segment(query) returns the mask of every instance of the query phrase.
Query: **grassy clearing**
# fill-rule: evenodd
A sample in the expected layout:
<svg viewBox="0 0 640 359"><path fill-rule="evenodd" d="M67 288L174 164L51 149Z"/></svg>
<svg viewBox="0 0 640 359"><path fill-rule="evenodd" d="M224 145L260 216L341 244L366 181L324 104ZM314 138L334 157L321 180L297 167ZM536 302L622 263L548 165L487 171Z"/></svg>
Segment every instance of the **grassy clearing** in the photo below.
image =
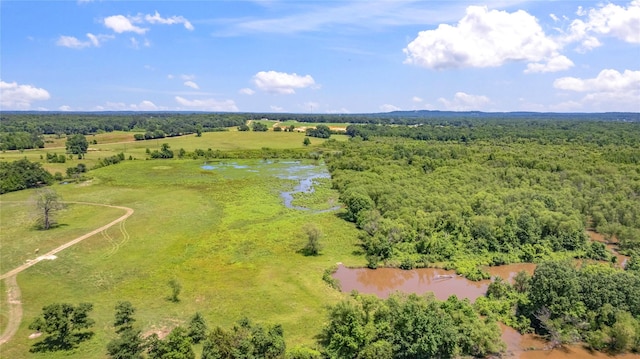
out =
<svg viewBox="0 0 640 359"><path fill-rule="evenodd" d="M340 219L335 212L321 214L284 208L279 192L293 183L278 178L268 168L257 168L255 173L240 169L221 172L201 170L201 161L181 160L153 161L129 161L92 171L93 182L53 187L67 200L105 203L131 207L137 212L124 223L124 233L117 225L108 231L111 238L121 238L121 244L115 251L111 241L89 239L59 254L58 260L42 262L19 275L18 282L22 290L24 306L24 319L15 338L2 348L4 356L14 358L104 358L106 344L114 335L111 327L114 305L119 300L130 300L138 310L136 317L144 331L167 329L184 322L196 311L203 313L210 326L229 326L245 315L258 322L282 323L289 346L300 344L312 345L325 319L325 306L344 296L321 281L324 269L339 262L364 265L364 259L355 255L356 231L352 225ZM78 303L84 301L94 303L95 336L73 352L31 354L28 325L44 305L56 302ZM312 222L324 232L322 255L315 257L306 257L297 252L306 242L304 226ZM167 281L176 278L183 286L179 304L170 303L164 299L170 292ZM317 191L324 199L304 198L305 203L321 202L337 195L324 185ZM23 200L29 197L29 191L0 195L0 201ZM241 165L255 165L255 161L235 161ZM251 144L252 148L259 148L270 141ZM257 143L262 134L250 134ZM217 134L205 134L204 138L213 139ZM25 235L31 230L27 227L21 227ZM296 135L287 132L283 138Z"/></svg>
<svg viewBox="0 0 640 359"><path fill-rule="evenodd" d="M124 212L118 209L78 204L67 204L66 208L56 213L55 216L58 226L48 231L39 230L34 227L35 219L37 215L37 208L31 199L24 202L4 202L0 203L2 209L0 215L0 230L2 234L2 251L0 251L0 273L5 273L14 268L65 243L74 238L78 237L119 217ZM106 230L101 240L114 240Z"/></svg>

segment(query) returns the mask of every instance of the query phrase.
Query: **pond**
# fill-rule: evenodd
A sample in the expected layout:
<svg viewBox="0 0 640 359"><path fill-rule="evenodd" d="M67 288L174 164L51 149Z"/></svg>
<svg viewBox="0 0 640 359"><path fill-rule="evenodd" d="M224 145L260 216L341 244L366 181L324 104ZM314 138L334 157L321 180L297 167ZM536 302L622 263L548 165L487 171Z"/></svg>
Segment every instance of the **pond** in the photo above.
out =
<svg viewBox="0 0 640 359"><path fill-rule="evenodd" d="M386 298L392 293L397 291L407 293L423 294L432 291L439 300L446 300L450 295L455 295L459 298L466 298L473 302L476 298L485 294L491 280L470 281L463 277L456 275L455 271L432 268L424 268L409 270L404 270L396 268L381 268L374 270L366 268L350 268L340 265L333 276L340 281L342 290L347 293L353 290L367 294L374 294L382 298ZM523 270L532 275L536 265L532 263L521 263L483 268L494 278L498 276L512 283L514 277L518 272ZM618 258L619 265L623 265L629 258L617 252L617 246L613 244L607 244L608 249ZM604 241L601 234L591 231L586 231L593 241Z"/></svg>
<svg viewBox="0 0 640 359"><path fill-rule="evenodd" d="M470 281L463 277L456 275L454 271L434 268L424 268L409 270L403 270L396 268L379 268L374 270L366 268L349 268L339 264L338 269L332 276L340 281L342 292L350 292L356 290L361 293L374 294L382 298L386 298L392 293L397 292L423 294L431 292L440 300L446 300L450 295L455 295L459 298L467 298L472 302L486 293L490 280L476 281ZM549 350L548 344L544 339L532 334L521 334L514 329L500 323L502 331L502 339L507 345L507 352L506 357L522 359L547 358L551 359L612 358L604 353L590 351L581 345L577 344ZM483 268L491 274L492 278L499 276L513 284L514 275L523 270L532 275L536 265L530 262ZM622 266L630 258L617 252L617 245L607 242L607 247L618 259L618 265ZM591 231L586 231L591 240L605 242L601 234ZM620 358L640 358L638 354L624 354Z"/></svg>
<svg viewBox="0 0 640 359"><path fill-rule="evenodd" d="M471 281L458 275L454 271L434 268L421 268L410 270L403 270L396 268L379 268L374 270L367 268L348 268L340 264L333 277L339 280L343 292L350 292L356 290L361 293L374 294L382 298L386 298L392 293L397 292L423 294L431 291L439 300L446 300L450 295L455 295L459 298L466 298L473 302L477 298L485 294L491 280ZM526 263L486 268L493 277L498 276L511 281L518 272L524 270L531 274L535 268L535 264Z"/></svg>

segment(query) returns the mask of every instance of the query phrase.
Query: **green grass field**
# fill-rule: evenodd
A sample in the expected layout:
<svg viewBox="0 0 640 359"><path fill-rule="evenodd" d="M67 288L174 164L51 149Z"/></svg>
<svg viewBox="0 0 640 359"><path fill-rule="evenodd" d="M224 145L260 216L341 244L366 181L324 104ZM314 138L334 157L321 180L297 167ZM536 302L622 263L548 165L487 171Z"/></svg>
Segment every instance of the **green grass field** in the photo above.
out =
<svg viewBox="0 0 640 359"><path fill-rule="evenodd" d="M321 280L323 271L338 262L361 266L365 260L357 254L357 234L353 225L339 218L338 212L316 213L285 208L279 195L281 190L291 190L293 182L276 177L272 169L264 170L253 161L234 161L241 165L256 166L257 173L245 170L209 171L201 169L202 160L170 160L128 161L89 172L92 181L78 184L54 185L54 189L67 201L83 201L131 207L136 211L122 226L116 226L58 254L58 259L39 263L19 275L18 282L22 291L24 317L17 335L1 349L2 358L104 358L106 343L115 336L112 327L114 305L120 300L130 300L137 309L137 323L144 331L167 330L185 321L198 310L204 315L210 326L228 327L245 315L257 322L283 324L288 346L303 344L312 346L325 320L325 307L344 297ZM2 272L33 255L35 245L41 252L111 221L122 214L121 210L74 204L59 214L61 226L48 232L34 231L29 219L32 209L25 203L15 203L9 201L27 201L34 193L29 190L0 195ZM95 336L71 352L32 354L28 349L34 341L27 338L31 332L27 327L43 306L55 302L90 302L94 304ZM159 140L170 144L173 149L184 149L301 148L304 135L293 133L224 132ZM90 152L84 161L90 163L97 154L113 154L124 150L127 157L144 158L145 147L158 148L154 140L123 144L119 143L91 145L102 150ZM307 258L298 252L306 241L304 227L312 222L323 231L322 243L324 248L320 256ZM319 181L316 193L296 197L295 204L321 208L323 203L337 198L328 181ZM167 283L171 279L176 279L183 285L179 303L172 303L164 299L171 293ZM5 325L6 306L0 304L0 325ZM44 151L25 151L23 155L38 157ZM64 168L72 166L75 161L62 164ZM3 152L5 159L16 154ZM323 140L313 139L314 146Z"/></svg>
<svg viewBox="0 0 640 359"><path fill-rule="evenodd" d="M65 154L64 141L53 136L46 137L53 143L45 143L45 148L41 149L18 151L5 151L0 153L0 161L11 161L23 158L42 163L44 168L53 174L58 171L64 175L67 168L75 166L79 163L84 163L90 169L100 160L123 152L126 158L143 159L147 157L146 150L159 150L163 143L169 144L172 150L177 151L182 148L189 152L198 149L206 150L208 149L224 151L245 150L258 150L263 148L280 149L297 149L304 148L303 141L305 137L305 133L287 132L240 132L230 129L230 131L220 132L204 132L201 137L191 135L140 141L134 141L132 132L112 132L86 136L88 141L96 140L99 144L90 144L88 152L82 160L78 160L75 155L72 160L68 160L64 163L46 163L46 153ZM325 140L311 137L311 148L320 145ZM333 135L332 138L340 141L347 140L347 135Z"/></svg>

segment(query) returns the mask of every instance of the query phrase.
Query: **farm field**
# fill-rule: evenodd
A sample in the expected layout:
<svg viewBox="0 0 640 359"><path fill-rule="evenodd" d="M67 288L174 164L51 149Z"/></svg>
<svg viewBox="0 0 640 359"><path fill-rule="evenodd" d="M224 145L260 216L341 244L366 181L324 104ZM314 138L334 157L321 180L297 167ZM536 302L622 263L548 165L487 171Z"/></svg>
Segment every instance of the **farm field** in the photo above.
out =
<svg viewBox="0 0 640 359"><path fill-rule="evenodd" d="M136 160L90 171L90 181L52 186L67 201L81 201L131 207L135 212L120 229L116 226L60 253L57 260L44 261L18 275L18 283L22 291L24 318L14 339L2 347L3 358L105 357L105 344L115 336L111 327L115 304L120 300L129 300L137 308L136 319L145 331L167 331L186 320L196 312L202 312L210 326L228 327L245 316L264 323L282 323L289 346L300 344L315 346L313 336L319 332L324 322L326 305L339 300L343 296L322 281L322 272L339 261L362 266L363 260L352 253L356 250L357 233L353 225L337 217L335 211L322 213L285 208L279 193L294 186L293 182L273 175L239 170L220 173L201 169L202 160ZM3 253L3 272L39 247L41 251L114 219L123 211L86 205L71 205L59 215L60 227L44 233L35 230L27 224L30 208L26 202L34 192L28 190L2 195L2 220L1 224ZM31 354L28 325L44 305L54 302L94 303L95 336L72 352ZM303 134L251 133L232 144L233 133L205 133L202 137L164 139L174 147L195 148L199 147L254 148L284 146L302 145ZM299 253L305 241L304 227L311 223L322 230L323 253L316 257L306 257ZM318 181L318 198L308 194L295 200L317 204L337 196L327 181ZM171 303L164 299L171 292L167 284L170 279L177 279L182 286L179 304ZM127 146L126 155L144 154L145 141ZM114 153L118 150L105 143L103 153ZM251 165L261 160L238 160L237 163ZM36 160L40 151L24 151ZM89 163L96 154L90 151L84 160ZM5 302L0 313L6 313ZM71 166L76 160L61 165Z"/></svg>

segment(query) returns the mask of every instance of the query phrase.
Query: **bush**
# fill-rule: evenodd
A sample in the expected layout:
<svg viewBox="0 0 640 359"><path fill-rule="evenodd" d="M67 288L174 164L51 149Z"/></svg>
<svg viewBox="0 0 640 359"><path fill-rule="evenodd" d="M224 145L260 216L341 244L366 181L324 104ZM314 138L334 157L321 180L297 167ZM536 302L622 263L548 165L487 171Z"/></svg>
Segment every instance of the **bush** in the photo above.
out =
<svg viewBox="0 0 640 359"><path fill-rule="evenodd" d="M333 277L333 273L337 270L337 266L333 266L324 270L322 279L331 287L337 290L341 290L340 282L336 279Z"/></svg>

